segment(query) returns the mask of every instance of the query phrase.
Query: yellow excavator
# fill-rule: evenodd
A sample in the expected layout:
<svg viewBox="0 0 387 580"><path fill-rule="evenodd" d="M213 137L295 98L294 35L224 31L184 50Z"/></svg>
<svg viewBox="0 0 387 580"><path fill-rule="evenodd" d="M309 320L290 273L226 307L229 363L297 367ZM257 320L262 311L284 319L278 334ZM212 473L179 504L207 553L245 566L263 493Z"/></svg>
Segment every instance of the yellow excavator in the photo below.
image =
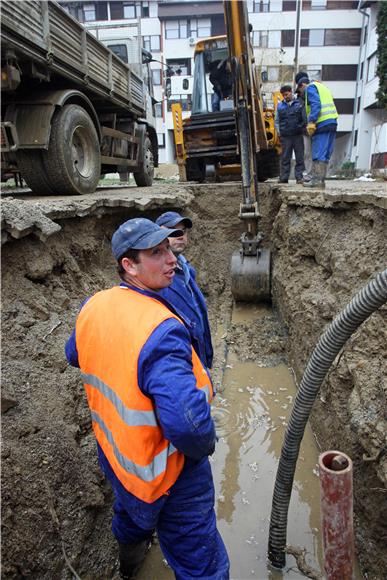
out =
<svg viewBox="0 0 387 580"><path fill-rule="evenodd" d="M280 145L274 126L275 107L265 107L260 92L260 80L257 68L254 64L246 2L237 0L224 1L224 12L227 35L198 41L195 47L194 60L194 74L191 116L183 120L180 103L172 105L176 153L181 181L204 181L209 172L218 176L240 172L242 183L242 198L239 215L246 227L241 239L241 248L233 254L231 264L231 281L232 293L236 301L258 302L270 299L270 250L261 247L262 234L258 230L259 211L258 202L258 182L278 175ZM216 99L216 111L210 81L210 71L226 60L231 77L232 95Z"/></svg>

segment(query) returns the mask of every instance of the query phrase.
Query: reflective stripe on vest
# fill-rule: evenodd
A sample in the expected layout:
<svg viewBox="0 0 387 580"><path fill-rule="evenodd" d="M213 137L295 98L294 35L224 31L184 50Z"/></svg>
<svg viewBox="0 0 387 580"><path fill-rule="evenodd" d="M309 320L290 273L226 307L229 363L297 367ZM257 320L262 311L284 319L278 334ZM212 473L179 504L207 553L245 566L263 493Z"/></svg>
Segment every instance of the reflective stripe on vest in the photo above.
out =
<svg viewBox="0 0 387 580"><path fill-rule="evenodd" d="M112 446L116 456L120 464L125 471L137 477L145 482L151 482L161 475L165 469L168 456L177 451L173 444L169 443L169 446L157 455L156 455L151 463L145 466L139 465L127 459L120 451L115 442L112 434L105 424L100 416L96 412L91 412L92 421L98 424L98 425L105 435L107 440Z"/></svg>
<svg viewBox="0 0 387 580"><path fill-rule="evenodd" d="M184 456L164 437L151 399L143 394L138 384L137 375L138 358L144 345L154 330L165 320L171 318L181 321L159 301L124 287L116 287L98 293L85 304L78 317L76 327L76 339L79 361L90 408L94 433L115 474L125 488L139 498L149 503L161 497L175 482L184 464ZM198 389L202 390L209 403L213 396L211 380L196 353L192 348L192 367Z"/></svg>
<svg viewBox="0 0 387 580"><path fill-rule="evenodd" d="M309 86L313 85L317 88L321 104L321 108L317 119L316 124L318 124L329 119L333 120L338 118L337 110L335 105L333 99L331 92L326 86L318 82L312 82ZM310 106L308 103L307 94L307 90L305 90L305 104L307 116L309 117L310 111Z"/></svg>

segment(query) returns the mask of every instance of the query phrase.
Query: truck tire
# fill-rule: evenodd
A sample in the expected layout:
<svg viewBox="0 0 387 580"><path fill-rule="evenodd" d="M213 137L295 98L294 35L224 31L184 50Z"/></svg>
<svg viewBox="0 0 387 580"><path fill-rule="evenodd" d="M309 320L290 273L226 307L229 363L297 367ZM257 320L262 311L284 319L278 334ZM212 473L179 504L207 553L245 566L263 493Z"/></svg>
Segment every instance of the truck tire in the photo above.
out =
<svg viewBox="0 0 387 580"><path fill-rule="evenodd" d="M33 192L39 195L54 195L55 191L48 181L43 163L41 150L19 150L16 154L17 165L22 177Z"/></svg>
<svg viewBox="0 0 387 580"><path fill-rule="evenodd" d="M143 166L141 170L133 173L134 178L137 186L143 187L152 185L154 176L154 167L153 152L151 142L149 137L145 137L143 147L144 147L143 156Z"/></svg>
<svg viewBox="0 0 387 580"><path fill-rule="evenodd" d="M80 195L94 192L100 179L101 167L100 145L98 135L94 125L88 113L81 106L70 104L65 106L54 115L48 151L41 152L48 179L57 194L67 195L71 194Z"/></svg>

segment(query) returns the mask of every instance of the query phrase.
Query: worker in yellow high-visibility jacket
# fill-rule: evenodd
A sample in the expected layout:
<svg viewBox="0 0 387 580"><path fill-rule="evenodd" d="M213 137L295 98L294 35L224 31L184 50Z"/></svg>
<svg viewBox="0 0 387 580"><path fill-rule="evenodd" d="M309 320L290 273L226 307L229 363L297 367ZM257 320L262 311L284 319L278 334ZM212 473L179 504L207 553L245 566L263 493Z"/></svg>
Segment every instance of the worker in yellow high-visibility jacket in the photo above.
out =
<svg viewBox="0 0 387 580"><path fill-rule="evenodd" d="M300 71L295 78L298 90L304 97L307 120L307 133L312 137L312 158L313 164L311 181L303 184L305 187L318 188L325 188L325 180L328 164L333 152L337 129L337 122L338 114L330 90L324 85L318 81L310 81L307 73Z"/></svg>

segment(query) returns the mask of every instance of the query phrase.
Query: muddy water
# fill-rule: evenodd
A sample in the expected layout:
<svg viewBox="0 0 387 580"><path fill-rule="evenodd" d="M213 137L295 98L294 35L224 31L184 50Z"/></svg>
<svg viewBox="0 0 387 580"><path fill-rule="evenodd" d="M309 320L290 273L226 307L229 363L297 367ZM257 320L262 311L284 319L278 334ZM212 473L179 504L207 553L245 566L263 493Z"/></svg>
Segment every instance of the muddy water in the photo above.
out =
<svg viewBox="0 0 387 580"><path fill-rule="evenodd" d="M295 388L291 372L284 364L271 368L260 367L255 363L241 363L230 354L228 358L224 381L224 390L218 399L213 413L220 439L213 462L213 470L217 488L217 510L219 527L228 549L232 565L231 576L236 579L298 577L299 573L292 569L294 562L291 556L284 574L272 571L268 567L266 557L271 503L276 471L285 429L295 394ZM316 568L321 568L321 546L319 538L319 483L316 474L316 466L318 454L312 434L308 428L300 453L300 465L296 473L289 516L288 541L292 545L305 547L309 555L309 563Z"/></svg>
<svg viewBox="0 0 387 580"><path fill-rule="evenodd" d="M213 415L219 439L215 455L210 458L215 482L218 526L227 547L231 563L231 578L235 580L257 579L262 580L276 580L282 578L303 578L292 556L287 556L287 564L283 571L272 570L267 561L267 549L271 504L276 472L285 431L295 395L296 389L291 370L284 364L272 367L264 367L258 360L254 362L240 362L230 348L226 353L223 380L213 406ZM308 425L302 442L288 517L288 544L307 549L307 563L317 571L323 570L319 502L319 480L317 474L318 449L311 430ZM159 547L154 546L139 576L140 580L168 580L175 577L163 562ZM234 325L270 315L270 309L264 306L239 306L234 306L231 319ZM226 336L226 325L218 325L215 341ZM356 580L361 580L361 575L356 571Z"/></svg>

